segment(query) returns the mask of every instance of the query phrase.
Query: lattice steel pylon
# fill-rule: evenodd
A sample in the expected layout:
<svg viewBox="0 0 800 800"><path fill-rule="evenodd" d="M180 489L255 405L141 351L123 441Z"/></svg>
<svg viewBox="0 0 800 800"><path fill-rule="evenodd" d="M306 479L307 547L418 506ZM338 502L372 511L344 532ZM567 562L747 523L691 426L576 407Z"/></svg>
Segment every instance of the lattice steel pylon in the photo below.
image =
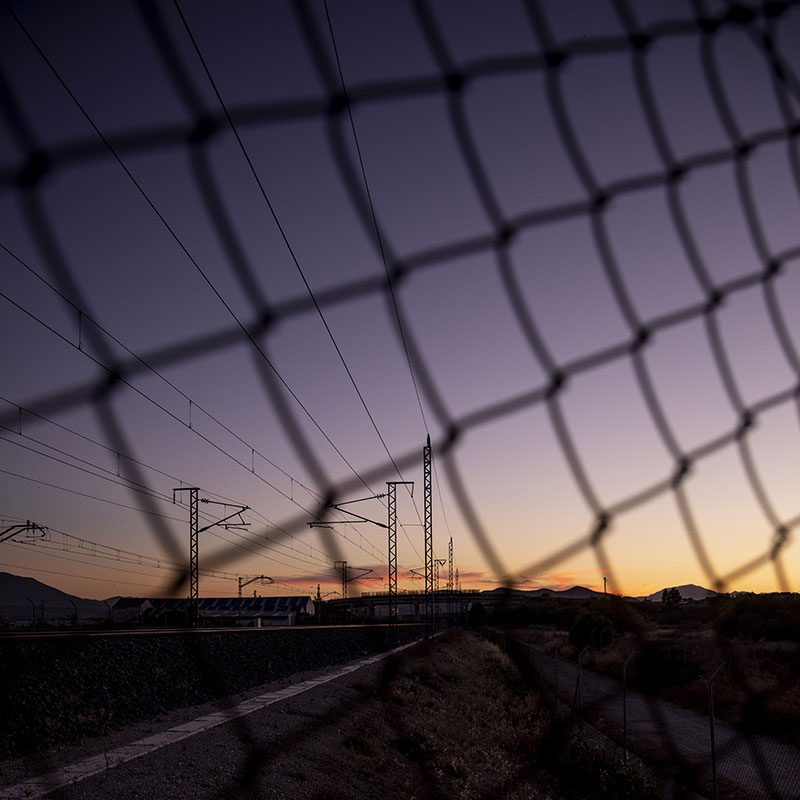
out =
<svg viewBox="0 0 800 800"><path fill-rule="evenodd" d="M189 625L196 625L198 620L199 594L198 527L198 521L199 487L188 487L173 490L173 503L175 498L175 493L179 491L189 491L189 509L190 549L189 558Z"/></svg>
<svg viewBox="0 0 800 800"><path fill-rule="evenodd" d="M449 540L448 551L449 571L447 589L452 592L454 588L454 566L453 543L452 536Z"/></svg>
<svg viewBox="0 0 800 800"><path fill-rule="evenodd" d="M425 547L425 586L424 617L426 629L426 637L430 638L433 634L434 605L433 600L433 543L432 510L431 451L430 436L428 435L426 444L423 449L424 487L424 525Z"/></svg>
<svg viewBox="0 0 800 800"><path fill-rule="evenodd" d="M448 555L449 569L447 589L448 589L448 616L452 619L454 611L453 597L454 591L454 563L453 540L451 535L449 540L448 551Z"/></svg>
<svg viewBox="0 0 800 800"><path fill-rule="evenodd" d="M438 594L440 590L440 568L447 563L446 559L434 559L435 574L434 583L434 594Z"/></svg>
<svg viewBox="0 0 800 800"><path fill-rule="evenodd" d="M389 593L389 623L393 626L397 624L397 514L396 491L397 485L408 485L413 487L413 481L392 481L387 483L388 543L388 561L389 577L388 583Z"/></svg>
<svg viewBox="0 0 800 800"><path fill-rule="evenodd" d="M199 590L198 534L215 526L219 526L228 529L238 529L248 526L241 517L242 512L248 510L248 505L238 505L205 499L199 499L199 487L180 487L173 490L173 504L175 500L176 493L186 491L190 492L189 511L190 545L189 582L189 624L193 626L198 624ZM199 502L237 509L230 514L199 529ZM238 515L239 519L232 523L227 522Z"/></svg>
<svg viewBox="0 0 800 800"><path fill-rule="evenodd" d="M390 625L397 625L397 603L396 599L397 587L396 512L396 485L388 482L388 502L387 506L388 512L388 587L389 595L388 616Z"/></svg>
<svg viewBox="0 0 800 800"><path fill-rule="evenodd" d="M268 581L271 583L275 583L274 579L268 576L261 575L250 578L246 580L240 576L238 578L238 597L242 599L243 592L243 588L257 581Z"/></svg>
<svg viewBox="0 0 800 800"><path fill-rule="evenodd" d="M348 568L347 561L335 561L334 568L340 572L341 578L341 595L343 600L347 599L347 587L348 581L347 577L348 573Z"/></svg>
<svg viewBox="0 0 800 800"><path fill-rule="evenodd" d="M24 523L14 524L0 531L0 542L11 539L18 534L25 532L34 533L38 532L43 537L47 537L47 529L36 523L28 520Z"/></svg>

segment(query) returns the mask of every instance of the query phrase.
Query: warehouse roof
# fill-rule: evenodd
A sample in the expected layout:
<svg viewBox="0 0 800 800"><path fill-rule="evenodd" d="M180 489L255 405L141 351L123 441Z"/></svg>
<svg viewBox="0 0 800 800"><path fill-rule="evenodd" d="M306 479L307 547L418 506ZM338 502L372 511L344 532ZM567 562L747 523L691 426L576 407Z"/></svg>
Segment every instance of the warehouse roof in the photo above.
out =
<svg viewBox="0 0 800 800"><path fill-rule="evenodd" d="M313 600L308 596L299 596L277 597L217 598L199 598L198 603L198 611L203 616L217 616L221 617L234 616L285 616L292 613L314 613ZM149 600L153 607L151 613L158 616L166 612L187 608L190 602L187 598L158 598Z"/></svg>

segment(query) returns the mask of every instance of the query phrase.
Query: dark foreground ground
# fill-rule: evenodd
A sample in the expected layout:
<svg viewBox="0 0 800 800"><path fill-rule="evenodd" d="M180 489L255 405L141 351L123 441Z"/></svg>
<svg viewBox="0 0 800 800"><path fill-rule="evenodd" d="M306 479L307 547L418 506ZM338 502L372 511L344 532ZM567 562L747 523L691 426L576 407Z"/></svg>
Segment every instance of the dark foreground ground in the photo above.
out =
<svg viewBox="0 0 800 800"><path fill-rule="evenodd" d="M90 736L104 735L177 709L221 698L270 682L284 680L302 671L322 669L387 650L393 645L416 640L423 634L421 626L401 626L391 635L387 626L356 626L324 629L292 628L120 638L55 637L36 641L0 640L0 707L0 759L21 756Z"/></svg>
<svg viewBox="0 0 800 800"><path fill-rule="evenodd" d="M523 680L515 667L498 649L467 631L458 630L274 705L119 766L54 793L50 796L86 800L141 798L307 798L333 800L348 798L651 798L660 794L656 785L593 748L551 715L551 702ZM64 749L5 763L5 786L48 765L54 769L77 755L77 750ZM87 740L84 747L96 753L117 745L123 733L117 732L113 741ZM165 718L132 735L140 736L175 722Z"/></svg>

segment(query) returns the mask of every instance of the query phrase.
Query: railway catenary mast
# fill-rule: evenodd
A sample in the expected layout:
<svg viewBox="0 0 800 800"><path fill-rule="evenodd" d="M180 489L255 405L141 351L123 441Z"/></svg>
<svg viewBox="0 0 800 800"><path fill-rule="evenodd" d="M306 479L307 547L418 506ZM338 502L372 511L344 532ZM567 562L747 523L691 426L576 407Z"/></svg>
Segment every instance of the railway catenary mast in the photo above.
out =
<svg viewBox="0 0 800 800"><path fill-rule="evenodd" d="M424 615L426 630L426 637L430 638L433 634L434 612L434 571L432 511L431 450L429 434L423 451L424 505L425 568L425 582Z"/></svg>

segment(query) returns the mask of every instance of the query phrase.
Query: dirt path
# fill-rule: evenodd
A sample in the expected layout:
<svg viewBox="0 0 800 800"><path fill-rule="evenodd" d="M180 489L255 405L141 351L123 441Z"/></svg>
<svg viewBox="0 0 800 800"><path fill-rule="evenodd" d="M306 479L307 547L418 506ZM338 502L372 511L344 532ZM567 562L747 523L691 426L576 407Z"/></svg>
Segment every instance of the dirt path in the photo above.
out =
<svg viewBox="0 0 800 800"><path fill-rule="evenodd" d="M552 691L557 688L558 696L570 713L582 712L583 718L618 744L620 754L624 754L624 725L623 706L627 711L627 738L629 751L640 757L645 763L666 773L682 784L694 787L704 795L712 796L712 776L710 726L708 717L628 688L623 699L623 682L582 669L578 692L578 666L539 652L528 645L517 642L517 647L523 649L522 656L541 676ZM800 796L800 750L763 736L747 735L718 718L715 722L716 764L719 797L728 800L797 800ZM500 646L513 647L498 634L495 638Z"/></svg>
<svg viewBox="0 0 800 800"><path fill-rule="evenodd" d="M65 750L48 753L37 765L48 765L49 778L39 779L38 767L29 761L25 780L14 779L14 765L6 765L0 776L0 800L19 800L46 796L54 800L180 800L309 798L313 800L347 800L378 797L429 800L456 797L462 800L578 800L612 797L646 800L659 796L656 783L634 769L626 769L552 717L546 696L521 682L518 670L495 648L476 635L462 629L382 658L371 658L236 702L225 710L211 707L194 717L185 709L183 719L149 722L157 729L133 739L131 730L114 741L86 742L83 753L74 758Z"/></svg>
<svg viewBox="0 0 800 800"><path fill-rule="evenodd" d="M168 728L163 719L132 727L111 737L98 737L79 746L58 749L35 758L5 764L1 777L0 800L22 800L35 797L125 800L129 798L206 798L250 796L258 782L258 798L317 797L320 780L314 776L314 763L326 761L338 742L339 725L349 716L348 708L360 707L364 700L358 688L362 681L376 682L381 663L413 645L405 646L328 671L320 671L267 687L266 692L221 705L212 703L175 712Z"/></svg>

